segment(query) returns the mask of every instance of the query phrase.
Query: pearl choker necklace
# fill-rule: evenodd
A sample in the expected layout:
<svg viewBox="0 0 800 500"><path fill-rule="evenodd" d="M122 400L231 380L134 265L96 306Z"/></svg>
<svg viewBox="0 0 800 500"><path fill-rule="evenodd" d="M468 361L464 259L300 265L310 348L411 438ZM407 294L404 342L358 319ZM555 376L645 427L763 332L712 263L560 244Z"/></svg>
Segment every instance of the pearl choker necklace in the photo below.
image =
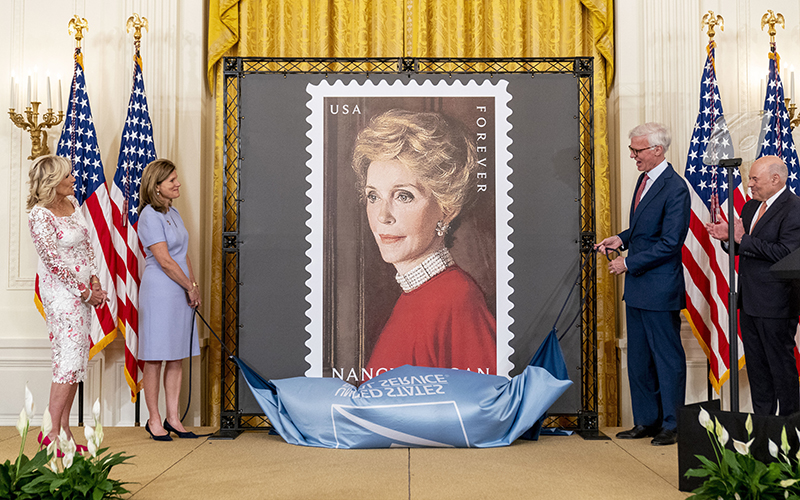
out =
<svg viewBox="0 0 800 500"><path fill-rule="evenodd" d="M403 274L396 274L396 279L405 293L411 292L438 274L442 272L455 263L450 253L447 248L442 248L428 257L420 264L407 273Z"/></svg>

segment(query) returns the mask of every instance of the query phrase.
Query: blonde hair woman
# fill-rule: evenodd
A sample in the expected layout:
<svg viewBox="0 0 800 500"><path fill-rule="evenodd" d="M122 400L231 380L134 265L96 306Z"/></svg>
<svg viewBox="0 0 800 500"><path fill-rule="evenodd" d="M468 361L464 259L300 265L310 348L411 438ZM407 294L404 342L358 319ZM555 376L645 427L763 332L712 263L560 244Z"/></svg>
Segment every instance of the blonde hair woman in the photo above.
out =
<svg viewBox="0 0 800 500"><path fill-rule="evenodd" d="M193 309L200 305L200 295L188 254L188 233L177 210L171 203L181 195L175 164L165 159L157 159L146 166L141 180L138 230L139 239L145 249L146 263L139 290L139 359L145 361L143 380L144 397L150 415L145 428L153 439L160 441L171 441L170 432L181 438L197 438L195 434L186 430L180 420L178 407L182 376L182 360L188 356L199 356L197 331L193 324ZM158 407L162 365L166 360L163 378L166 404L166 417L162 424Z"/></svg>
<svg viewBox="0 0 800 500"><path fill-rule="evenodd" d="M62 428L70 440L69 416L78 383L84 380L90 348L89 338L93 307L101 305L107 297L98 280L87 226L74 195L74 181L70 163L66 158L50 155L36 158L29 172L30 192L27 200L30 233L39 258L38 268L39 290L51 342L53 373L49 402L49 410L54 426L49 436L39 436L39 442L46 445L56 438ZM79 445L78 449L85 450L85 446Z"/></svg>

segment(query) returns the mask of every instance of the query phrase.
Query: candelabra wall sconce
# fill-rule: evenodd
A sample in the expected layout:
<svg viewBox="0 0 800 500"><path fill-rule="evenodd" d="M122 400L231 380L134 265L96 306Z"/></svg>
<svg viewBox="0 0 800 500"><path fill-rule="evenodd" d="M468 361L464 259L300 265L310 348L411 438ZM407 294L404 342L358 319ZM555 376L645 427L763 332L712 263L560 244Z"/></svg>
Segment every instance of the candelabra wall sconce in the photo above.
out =
<svg viewBox="0 0 800 500"><path fill-rule="evenodd" d="M799 123L800 125L800 116L796 116L797 110L797 106L789 97L784 99L787 111L789 115L790 125L792 132Z"/></svg>
<svg viewBox="0 0 800 500"><path fill-rule="evenodd" d="M15 125L30 134L32 145L29 160L33 160L40 156L51 154L47 142L48 138L47 129L60 124L64 117L61 92L61 82L58 83L58 94L59 110L56 115L52 107L52 96L49 75L47 79L47 112L43 113L39 122L39 108L42 103L38 99L38 79L35 75L32 83L31 76L28 76L28 88L24 114L16 112L18 87L12 75L11 86L11 98L9 112L9 117Z"/></svg>

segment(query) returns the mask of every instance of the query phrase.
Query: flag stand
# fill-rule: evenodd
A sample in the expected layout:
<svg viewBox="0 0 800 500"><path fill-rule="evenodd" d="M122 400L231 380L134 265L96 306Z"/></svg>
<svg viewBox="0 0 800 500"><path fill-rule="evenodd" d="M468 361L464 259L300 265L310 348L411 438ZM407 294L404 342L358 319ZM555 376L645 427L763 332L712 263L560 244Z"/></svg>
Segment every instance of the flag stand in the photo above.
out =
<svg viewBox="0 0 800 500"><path fill-rule="evenodd" d="M78 426L82 427L84 423L84 417L83 419L84 411L84 382L82 381L78 383Z"/></svg>
<svg viewBox="0 0 800 500"><path fill-rule="evenodd" d="M135 427L140 427L140 400L141 392L137 392L134 410L135 415L133 416L135 417L134 424Z"/></svg>
<svg viewBox="0 0 800 500"><path fill-rule="evenodd" d="M735 213L733 196L729 194L727 202L729 218L728 222L729 264L729 299L728 303L729 319L728 339L729 343L729 359L731 404L730 411L739 412L738 349L738 325L737 302L737 292L734 244L734 223ZM738 169L742 162L742 158L733 158L719 160L719 166L727 169L728 181L728 186L733 186L734 180L734 169Z"/></svg>

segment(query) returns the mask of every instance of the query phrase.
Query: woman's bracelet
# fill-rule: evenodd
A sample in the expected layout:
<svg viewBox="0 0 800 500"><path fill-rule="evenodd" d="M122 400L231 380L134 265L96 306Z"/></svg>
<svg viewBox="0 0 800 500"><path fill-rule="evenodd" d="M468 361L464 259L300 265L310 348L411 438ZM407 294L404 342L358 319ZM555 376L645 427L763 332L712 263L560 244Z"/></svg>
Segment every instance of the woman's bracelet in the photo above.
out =
<svg viewBox="0 0 800 500"><path fill-rule="evenodd" d="M87 299L82 299L83 301L88 303L91 298L93 293L91 288L88 288L89 294L86 298Z"/></svg>

